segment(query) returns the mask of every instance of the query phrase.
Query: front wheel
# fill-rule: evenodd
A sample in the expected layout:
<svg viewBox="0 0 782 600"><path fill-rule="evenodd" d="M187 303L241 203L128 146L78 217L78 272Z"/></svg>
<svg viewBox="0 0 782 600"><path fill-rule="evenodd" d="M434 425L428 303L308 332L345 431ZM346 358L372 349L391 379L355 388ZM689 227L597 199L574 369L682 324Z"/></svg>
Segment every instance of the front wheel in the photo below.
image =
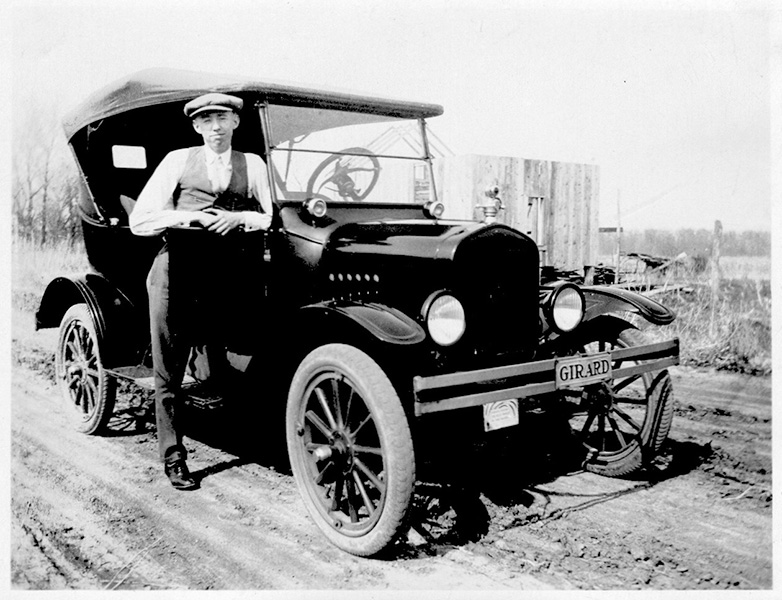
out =
<svg viewBox="0 0 782 600"><path fill-rule="evenodd" d="M301 495L311 517L331 542L347 552L361 556L375 555L391 544L403 531L415 482L415 461L411 435L407 419L395 389L379 365L361 350L344 344L330 344L317 348L305 357L294 375L287 400L286 435L291 467Z"/></svg>
<svg viewBox="0 0 782 600"><path fill-rule="evenodd" d="M571 430L586 451L583 467L589 471L611 477L627 476L639 470L658 453L670 430L673 416L673 397L671 380L667 370L634 375L587 387L575 401L576 405L570 417ZM644 334L627 322L611 317L603 317L588 325L588 332L578 350L582 352L597 353L649 343ZM636 364L630 361L614 361L613 370Z"/></svg>
<svg viewBox="0 0 782 600"><path fill-rule="evenodd" d="M56 376L68 414L77 430L87 434L96 434L102 431L112 416L116 393L116 381L106 373L103 364L96 330L90 313L86 304L77 304L70 307L61 320L55 364Z"/></svg>

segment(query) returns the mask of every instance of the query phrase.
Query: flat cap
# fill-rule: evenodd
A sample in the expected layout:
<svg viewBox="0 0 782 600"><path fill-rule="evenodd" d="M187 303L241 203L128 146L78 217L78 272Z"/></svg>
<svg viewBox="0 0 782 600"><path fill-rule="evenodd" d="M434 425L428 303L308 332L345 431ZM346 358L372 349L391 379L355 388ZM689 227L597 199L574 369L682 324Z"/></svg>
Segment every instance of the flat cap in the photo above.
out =
<svg viewBox="0 0 782 600"><path fill-rule="evenodd" d="M204 112L227 111L239 112L243 106L243 100L237 97L220 93L207 93L192 100L187 103L184 108L184 112L187 117L192 118L199 114Z"/></svg>

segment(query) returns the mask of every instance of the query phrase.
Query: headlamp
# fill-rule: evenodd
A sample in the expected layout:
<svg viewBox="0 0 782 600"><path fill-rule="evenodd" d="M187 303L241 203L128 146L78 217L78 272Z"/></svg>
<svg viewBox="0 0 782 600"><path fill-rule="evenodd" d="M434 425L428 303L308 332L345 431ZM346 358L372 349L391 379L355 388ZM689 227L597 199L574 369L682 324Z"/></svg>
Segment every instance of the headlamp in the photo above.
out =
<svg viewBox="0 0 782 600"><path fill-rule="evenodd" d="M552 293L549 299L548 306L549 317L555 328L562 333L567 333L573 331L581 322L584 316L585 304L583 295L579 288L573 284L569 283L564 283L555 289Z"/></svg>
<svg viewBox="0 0 782 600"><path fill-rule="evenodd" d="M457 342L462 336L466 327L464 308L459 300L450 294L443 292L438 292L429 297L424 306L423 313L425 317L426 325L430 336L439 346L450 346Z"/></svg>

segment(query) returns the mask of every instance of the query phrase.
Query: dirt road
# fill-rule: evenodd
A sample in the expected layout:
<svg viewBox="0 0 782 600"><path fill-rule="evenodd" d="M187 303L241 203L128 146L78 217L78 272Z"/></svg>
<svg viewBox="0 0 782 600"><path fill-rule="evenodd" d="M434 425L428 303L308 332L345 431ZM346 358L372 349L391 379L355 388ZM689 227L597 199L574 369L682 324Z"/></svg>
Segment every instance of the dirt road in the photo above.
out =
<svg viewBox="0 0 782 600"><path fill-rule="evenodd" d="M203 480L198 492L175 492L160 472L147 397L122 392L113 436L88 437L69 428L53 379L54 331L31 334L25 316L14 320L12 416L12 475L11 582L14 589L488 589L770 589L772 584L771 408L769 379L679 370L673 372L677 409L670 440L654 468L637 480L613 480L581 472L567 474L546 462L545 444L522 444L503 460L474 465L484 478L474 478L470 494L440 486L419 486L412 533L396 547L390 560L357 559L332 547L307 518L276 437L260 423L248 425L257 435L241 446L202 434L214 426L219 413L193 416L190 467Z"/></svg>

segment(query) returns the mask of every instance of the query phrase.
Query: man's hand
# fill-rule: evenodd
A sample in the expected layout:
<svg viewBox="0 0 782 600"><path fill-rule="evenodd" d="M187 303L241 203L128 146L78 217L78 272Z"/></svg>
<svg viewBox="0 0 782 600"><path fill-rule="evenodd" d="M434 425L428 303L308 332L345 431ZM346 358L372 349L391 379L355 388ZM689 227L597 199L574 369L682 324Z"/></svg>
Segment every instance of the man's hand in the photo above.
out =
<svg viewBox="0 0 782 600"><path fill-rule="evenodd" d="M209 227L211 225L216 222L217 218L215 215L206 213L206 212L199 211L192 214L194 215L189 219L189 225L198 224L205 228Z"/></svg>
<svg viewBox="0 0 782 600"><path fill-rule="evenodd" d="M221 235L225 235L229 232L243 225L245 220L243 215L238 212L231 212L213 208L207 208L202 212L215 218L209 223L203 223L209 231L212 231Z"/></svg>

